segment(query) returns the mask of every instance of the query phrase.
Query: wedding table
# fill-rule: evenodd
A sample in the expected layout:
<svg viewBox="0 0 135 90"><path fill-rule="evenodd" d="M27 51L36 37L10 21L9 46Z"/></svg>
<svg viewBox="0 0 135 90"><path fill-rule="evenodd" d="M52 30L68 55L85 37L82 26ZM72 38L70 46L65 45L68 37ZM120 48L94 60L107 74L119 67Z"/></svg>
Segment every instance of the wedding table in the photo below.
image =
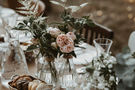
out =
<svg viewBox="0 0 135 90"><path fill-rule="evenodd" d="M73 61L75 65L77 73L80 74L78 73L83 73L85 68L85 67L82 66L86 65L91 62L91 61L96 55L96 49L92 46L89 45L85 43L81 45L87 49L82 49L84 50L80 49L77 48L76 53L78 54L76 59L75 57L73 60ZM33 64L29 64L28 67L29 67L30 75L35 76L35 75L37 71L36 68L37 70L36 65L34 62ZM2 85L0 85L0 90L6 90L4 86ZM85 78L82 78L83 76L81 77L82 79L79 81L80 85L83 81L84 83ZM75 89L78 90L79 90L79 88ZM14 68L13 66L12 68ZM6 83L5 85L7 85Z"/></svg>
<svg viewBox="0 0 135 90"><path fill-rule="evenodd" d="M84 67L82 67L90 63L92 59L96 56L96 51L95 47L92 46L88 44L84 43L80 45L82 46L80 47L84 47L86 49L79 48L75 48L75 53L77 54L77 58L73 58L73 61L75 65L77 73L80 74L78 73L83 73L84 71ZM18 16L19 18L19 15L15 13L16 12L12 10L7 8L0 7L0 18L1 18L5 19L6 23L11 27L12 27L16 24L16 20ZM34 75L33 76L35 75L37 71L36 68L36 64L34 63L30 64L28 64L29 72L30 70L30 75ZM6 87L9 87L4 85L8 85L6 84L8 83L4 84L1 79L0 82L0 90L7 90L9 89ZM2 24L0 20L0 34L4 34L1 32L4 32L5 29L3 25L2 27ZM20 34L19 38L20 36L20 42L21 40L24 41L29 41L29 38L23 38L23 40ZM10 31L15 35L16 35L22 32L14 31ZM82 84L80 83L84 81L81 78L79 82L80 84ZM22 49L24 49L27 47L23 47L22 45ZM81 90L78 88L80 87L76 88L76 90ZM12 68L14 68L13 66Z"/></svg>

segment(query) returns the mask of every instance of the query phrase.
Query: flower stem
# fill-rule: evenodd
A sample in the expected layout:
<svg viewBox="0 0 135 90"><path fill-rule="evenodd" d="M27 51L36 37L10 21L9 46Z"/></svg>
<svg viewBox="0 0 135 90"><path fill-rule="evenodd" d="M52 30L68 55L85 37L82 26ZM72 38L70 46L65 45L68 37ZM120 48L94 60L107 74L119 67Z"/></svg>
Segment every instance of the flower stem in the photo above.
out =
<svg viewBox="0 0 135 90"><path fill-rule="evenodd" d="M67 62L69 65L69 72L71 72L71 67L69 59L67 57Z"/></svg>
<svg viewBox="0 0 135 90"><path fill-rule="evenodd" d="M49 62L48 61L50 68L50 72L51 70L52 77L55 82L57 82L57 75L56 77L57 72L55 66L51 64L53 63Z"/></svg>

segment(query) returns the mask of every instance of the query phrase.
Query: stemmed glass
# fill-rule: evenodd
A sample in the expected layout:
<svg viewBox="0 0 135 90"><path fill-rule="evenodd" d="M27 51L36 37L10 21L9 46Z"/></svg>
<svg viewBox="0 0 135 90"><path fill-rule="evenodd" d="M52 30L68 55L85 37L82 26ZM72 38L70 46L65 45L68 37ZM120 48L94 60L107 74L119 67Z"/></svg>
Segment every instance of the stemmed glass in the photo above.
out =
<svg viewBox="0 0 135 90"><path fill-rule="evenodd" d="M100 56L102 53L109 54L111 46L112 46L113 41L107 38L96 38L98 39L94 39L94 41L93 41L97 51L97 56Z"/></svg>

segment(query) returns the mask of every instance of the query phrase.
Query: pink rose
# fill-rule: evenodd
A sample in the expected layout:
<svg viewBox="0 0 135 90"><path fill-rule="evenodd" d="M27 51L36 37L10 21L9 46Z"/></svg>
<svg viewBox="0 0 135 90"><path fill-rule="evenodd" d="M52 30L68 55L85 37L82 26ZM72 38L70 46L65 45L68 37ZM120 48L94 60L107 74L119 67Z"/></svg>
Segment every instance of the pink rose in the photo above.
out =
<svg viewBox="0 0 135 90"><path fill-rule="evenodd" d="M77 39L76 38L75 34L72 32L67 32L69 33L65 34L73 40Z"/></svg>
<svg viewBox="0 0 135 90"><path fill-rule="evenodd" d="M67 53L72 52L74 49L74 42L71 38L64 34L62 34L58 36L56 40L57 44L60 48L61 51Z"/></svg>
<svg viewBox="0 0 135 90"><path fill-rule="evenodd" d="M57 43L59 47L63 47L67 45L72 45L70 44L74 45L74 44L73 40L66 35L64 34L62 34L58 36L56 40Z"/></svg>
<svg viewBox="0 0 135 90"><path fill-rule="evenodd" d="M54 37L56 37L61 34L61 31L59 29L51 27L47 28L48 33L49 33Z"/></svg>
<svg viewBox="0 0 135 90"><path fill-rule="evenodd" d="M61 52L65 53L69 53L73 51L74 51L74 45L67 45L65 46L61 48L60 47Z"/></svg>

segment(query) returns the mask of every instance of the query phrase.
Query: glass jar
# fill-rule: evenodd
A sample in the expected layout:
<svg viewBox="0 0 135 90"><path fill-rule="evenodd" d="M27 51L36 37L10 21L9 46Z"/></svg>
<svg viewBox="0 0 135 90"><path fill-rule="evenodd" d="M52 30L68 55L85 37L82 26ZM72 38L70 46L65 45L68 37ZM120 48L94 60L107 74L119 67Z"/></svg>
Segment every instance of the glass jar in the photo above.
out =
<svg viewBox="0 0 135 90"><path fill-rule="evenodd" d="M37 64L37 77L42 80L46 82L46 83L51 85L55 85L55 83L57 80L56 81L57 77L57 74L54 63L54 59L52 58L41 57L38 61Z"/></svg>
<svg viewBox="0 0 135 90"><path fill-rule="evenodd" d="M11 45L7 42L6 43L4 42L0 42L0 70L1 72L3 62L8 58L6 57L9 57L10 50L9 46Z"/></svg>
<svg viewBox="0 0 135 90"><path fill-rule="evenodd" d="M59 83L61 88L65 88L67 90L74 90L77 85L76 80L77 76L75 66L74 68L73 58L67 58L59 57L61 58L57 58L55 61L56 68L58 75Z"/></svg>

